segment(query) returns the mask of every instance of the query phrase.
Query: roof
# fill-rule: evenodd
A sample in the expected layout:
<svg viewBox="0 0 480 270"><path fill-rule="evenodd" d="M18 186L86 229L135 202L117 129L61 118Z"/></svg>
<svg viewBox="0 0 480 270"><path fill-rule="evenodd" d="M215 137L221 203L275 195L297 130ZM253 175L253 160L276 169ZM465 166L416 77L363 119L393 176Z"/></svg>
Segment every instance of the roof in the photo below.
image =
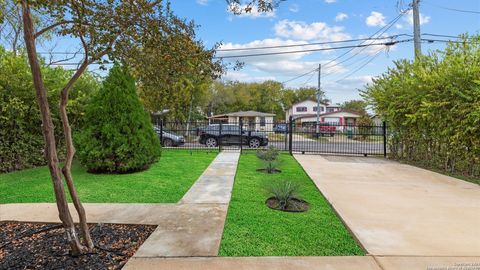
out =
<svg viewBox="0 0 480 270"><path fill-rule="evenodd" d="M361 117L361 114L359 114L355 112L348 110L339 110L339 111L324 113L323 113L318 116L322 117L329 116L340 113L348 113L358 115L356 116ZM300 115L294 115L293 118L294 119L308 118L312 117L316 117L318 115L316 114L302 114Z"/></svg>
<svg viewBox="0 0 480 270"><path fill-rule="evenodd" d="M241 111L229 113L218 115L211 116L210 118L222 118L230 116L235 117L273 117L277 114L259 112L249 110L251 111Z"/></svg>
<svg viewBox="0 0 480 270"><path fill-rule="evenodd" d="M312 99L307 99L293 104L292 103L291 108L294 107L294 106L304 102L309 101L316 103L317 103L317 101ZM320 101L320 104L329 106L329 104L322 101L321 103Z"/></svg>

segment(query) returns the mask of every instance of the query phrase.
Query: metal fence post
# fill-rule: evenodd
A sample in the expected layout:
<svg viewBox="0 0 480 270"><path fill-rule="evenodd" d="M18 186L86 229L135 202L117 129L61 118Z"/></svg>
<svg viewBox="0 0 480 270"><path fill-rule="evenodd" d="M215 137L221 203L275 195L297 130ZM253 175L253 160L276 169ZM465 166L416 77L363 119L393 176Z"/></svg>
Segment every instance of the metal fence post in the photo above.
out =
<svg viewBox="0 0 480 270"><path fill-rule="evenodd" d="M242 154L243 146L243 122L241 118L239 118L239 125L240 141L240 154Z"/></svg>
<svg viewBox="0 0 480 270"><path fill-rule="evenodd" d="M386 128L387 128L386 123L387 122L383 121L382 129L383 141L383 154L386 159L387 156L387 145Z"/></svg>
<svg viewBox="0 0 480 270"><path fill-rule="evenodd" d="M161 119L160 122L160 142L163 147L163 119Z"/></svg>
<svg viewBox="0 0 480 270"><path fill-rule="evenodd" d="M218 142L219 152L223 151L222 150L221 142L222 138L221 140L222 130L222 124L220 121L219 126L219 134L217 144Z"/></svg>
<svg viewBox="0 0 480 270"><path fill-rule="evenodd" d="M293 118L291 115L289 118L288 128L289 140L289 144L288 148L289 152L290 155L294 155L292 153L293 135Z"/></svg>

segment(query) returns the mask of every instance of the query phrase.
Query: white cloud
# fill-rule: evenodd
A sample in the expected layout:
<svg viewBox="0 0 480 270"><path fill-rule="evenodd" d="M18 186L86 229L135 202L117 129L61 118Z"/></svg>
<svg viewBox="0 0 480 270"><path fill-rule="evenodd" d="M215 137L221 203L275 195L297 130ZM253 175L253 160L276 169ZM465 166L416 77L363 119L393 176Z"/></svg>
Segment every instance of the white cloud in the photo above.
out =
<svg viewBox="0 0 480 270"><path fill-rule="evenodd" d="M257 69L264 72L277 74L283 76L287 76L289 77L308 72L318 67L318 63L326 64L329 60L315 61L291 61L285 60L283 61L277 61L273 64L268 62L260 62L253 64ZM328 69L328 73L336 74L340 74L346 72L347 70L344 66L340 65L335 65L335 62L333 62L328 65L332 67Z"/></svg>
<svg viewBox="0 0 480 270"><path fill-rule="evenodd" d="M315 60L312 58L308 60L303 60L303 57L312 54L307 52L308 53L298 53L274 55L263 56L233 59L233 61L237 60L245 63L247 68L254 68L256 72L261 72L268 75L272 74L276 76L287 77L292 77L302 73L304 73L316 68L320 62L326 64L327 60ZM245 44L236 44L228 43L223 45L218 49L233 49L257 47L275 46L284 45L299 45L307 43L306 41L283 40L283 39L276 38L274 39L256 40ZM217 56L257 54L267 52L276 52L295 51L304 49L325 48L320 45L315 45L313 46L307 46L289 47L270 49L266 49L239 51L218 52ZM337 65L328 71L330 72L337 73L346 72L346 68L341 65ZM241 80L242 78L237 75L237 79ZM329 65L334 66L335 62ZM244 79L248 79L246 76Z"/></svg>
<svg viewBox="0 0 480 270"><path fill-rule="evenodd" d="M330 4L334 3L338 0L325 0L325 3Z"/></svg>
<svg viewBox="0 0 480 270"><path fill-rule="evenodd" d="M258 18L268 18L275 17L275 10L266 12L259 11L256 5L251 6L253 7L249 7L246 5L247 4L243 5L233 3L228 6L227 11L232 14L237 13L236 16L243 18L243 17L255 19ZM248 13L244 10L249 9Z"/></svg>
<svg viewBox="0 0 480 270"><path fill-rule="evenodd" d="M406 18L405 16L404 19L409 25L413 26L413 12L412 10L408 10ZM430 22L431 17L430 16L426 16L420 13L420 24L422 25Z"/></svg>
<svg viewBox="0 0 480 270"><path fill-rule="evenodd" d="M366 22L367 26L372 27L381 26L385 26L386 24L385 19L386 19L384 15L382 13L374 11L372 11L370 17L369 15L366 19Z"/></svg>
<svg viewBox="0 0 480 270"><path fill-rule="evenodd" d="M357 76L345 79L339 82L331 81L326 81L322 84L328 98L329 98L335 103L342 103L345 101L356 99L361 99L360 93L359 93L358 89L363 89L364 86L372 82L372 76L368 75L363 76Z"/></svg>
<svg viewBox="0 0 480 270"><path fill-rule="evenodd" d="M319 40L336 41L350 38L350 35L344 32L344 28L336 26L330 27L326 23L322 22L315 22L308 24L301 21L282 20L277 22L274 28L276 35L280 37L288 38L296 40Z"/></svg>
<svg viewBox="0 0 480 270"><path fill-rule="evenodd" d="M228 71L226 75L222 77L223 80L230 81L251 82L260 82L277 79L273 76L253 76L247 73L238 71Z"/></svg>
<svg viewBox="0 0 480 270"><path fill-rule="evenodd" d="M300 11L299 5L295 4L291 4L293 5L290 5L289 10L294 13L296 13Z"/></svg>
<svg viewBox="0 0 480 270"><path fill-rule="evenodd" d="M395 26L396 29L403 29L404 28L402 24L398 23L396 23Z"/></svg>
<svg viewBox="0 0 480 270"><path fill-rule="evenodd" d="M222 50L239 49L248 49L244 50L226 51L221 51L217 52L217 56L227 56L238 55L253 54L270 53L281 52L296 51L301 50L307 48L306 46L276 48L268 49L263 49L249 50L248 48L266 47L281 46L300 45L308 43L306 41L294 40L285 40L278 38L271 39L255 40L247 43L241 44L228 43L224 44L218 49ZM251 61L257 62L261 61L265 61L265 59L290 60L294 60L299 59L308 54L309 53L293 53L289 54L270 55L254 57L244 58L238 58L237 60L243 61L247 63ZM321 48L320 46L308 46L308 48Z"/></svg>
<svg viewBox="0 0 480 270"><path fill-rule="evenodd" d="M208 5L209 1L210 0L196 0L196 3L200 5L205 5L203 6Z"/></svg>
<svg viewBox="0 0 480 270"><path fill-rule="evenodd" d="M348 18L349 17L348 14L341 12L339 14L338 12L335 18L335 21L338 22L342 21Z"/></svg>

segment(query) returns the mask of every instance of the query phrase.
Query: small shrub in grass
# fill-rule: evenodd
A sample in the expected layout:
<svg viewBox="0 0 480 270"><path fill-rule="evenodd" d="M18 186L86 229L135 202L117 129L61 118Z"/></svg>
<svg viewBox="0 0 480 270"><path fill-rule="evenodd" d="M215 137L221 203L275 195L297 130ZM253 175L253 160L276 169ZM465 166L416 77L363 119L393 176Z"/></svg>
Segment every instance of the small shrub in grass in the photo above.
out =
<svg viewBox="0 0 480 270"><path fill-rule="evenodd" d="M161 148L158 136L154 132L149 115L144 109L136 93L134 79L124 67L115 65L110 71L100 91L93 97L91 103L86 107L85 124L76 137L76 146L79 160L90 172L127 173L146 169L159 158Z"/></svg>
<svg viewBox="0 0 480 270"><path fill-rule="evenodd" d="M262 166L264 166L258 170L260 171L264 171L270 174L280 172L278 168L280 164L278 157L280 153L278 149L273 146L271 146L266 149L261 149L257 150L256 154L258 158L262 161Z"/></svg>
<svg viewBox="0 0 480 270"><path fill-rule="evenodd" d="M270 182L266 187L267 192L272 196L266 200L267 206L273 209L291 212L302 212L308 210L309 204L301 199L298 192L300 188L298 184L285 180L283 180Z"/></svg>

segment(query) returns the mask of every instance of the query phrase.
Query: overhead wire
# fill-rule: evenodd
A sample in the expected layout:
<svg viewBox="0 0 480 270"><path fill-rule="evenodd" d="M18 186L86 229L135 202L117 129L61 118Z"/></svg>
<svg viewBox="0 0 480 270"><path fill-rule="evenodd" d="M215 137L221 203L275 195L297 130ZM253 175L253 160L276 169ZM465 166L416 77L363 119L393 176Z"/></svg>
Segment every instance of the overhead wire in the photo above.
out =
<svg viewBox="0 0 480 270"><path fill-rule="evenodd" d="M469 10L463 9L453 8L440 5L432 3L428 1L421 1L424 3L428 4L428 5L436 7L442 9L452 11L464 13L476 14L480 14L480 11Z"/></svg>

